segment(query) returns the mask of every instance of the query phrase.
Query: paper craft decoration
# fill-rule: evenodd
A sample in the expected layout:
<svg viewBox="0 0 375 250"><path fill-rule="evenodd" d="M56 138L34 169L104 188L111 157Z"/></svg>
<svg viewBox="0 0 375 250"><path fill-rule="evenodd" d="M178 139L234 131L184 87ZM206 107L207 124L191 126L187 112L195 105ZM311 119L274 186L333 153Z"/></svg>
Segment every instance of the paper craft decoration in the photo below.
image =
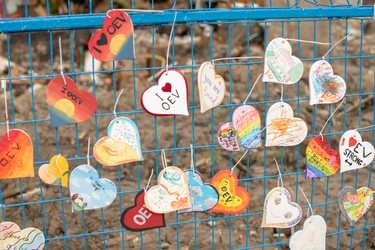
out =
<svg viewBox="0 0 375 250"><path fill-rule="evenodd" d="M80 211L85 210L102 208L107 206L111 204L115 199L117 194L117 189L115 184L111 180L104 178L99 178L97 171L93 167L89 165L80 165L74 169L71 173L69 180L69 185L72 202L72 212Z"/></svg>
<svg viewBox="0 0 375 250"><path fill-rule="evenodd" d="M126 163L143 160L138 129L135 123L131 119L124 117L119 117L112 120L109 125L107 131L108 136L102 138L98 140L94 146L93 151L96 160L102 164L106 166L114 166Z"/></svg>
<svg viewBox="0 0 375 250"><path fill-rule="evenodd" d="M157 85L153 86L149 88L144 91L141 97L141 104L144 110L148 113L155 116L165 116L182 115L187 116L189 115L187 105L188 91L187 82L185 77L183 73L175 69L170 69L167 71L163 71L159 76L157 80Z"/></svg>
<svg viewBox="0 0 375 250"><path fill-rule="evenodd" d="M12 222L5 221L0 223L0 245L1 249L18 250L28 250L26 249L40 250L44 249L45 243L45 237L43 233L39 229L31 227L21 230L19 226Z"/></svg>
<svg viewBox="0 0 375 250"><path fill-rule="evenodd" d="M341 76L335 75L334 76L332 67L327 61L323 60L319 60L312 65L310 69L309 77L310 97L310 105L319 104L326 104L335 103L341 100L344 96L346 92L346 84L344 80Z"/></svg>
<svg viewBox="0 0 375 250"><path fill-rule="evenodd" d="M330 148L327 138L321 136L317 136L312 139L309 142L306 149L306 171L305 178L308 179L322 177L326 176L330 176L334 174L339 170L340 166L340 156L339 152Z"/></svg>
<svg viewBox="0 0 375 250"><path fill-rule="evenodd" d="M231 151L235 151L246 150L250 148L256 148L261 146L261 133L260 118L259 114L255 108L249 105L244 105L237 108L234 112L232 118L233 122L229 122L222 125L217 133L218 143L225 149Z"/></svg>
<svg viewBox="0 0 375 250"><path fill-rule="evenodd" d="M342 213L349 223L353 226L355 222L367 212L372 205L374 192L370 189L366 187L362 187L356 190L352 187L347 186L340 190L338 195L338 199L337 203Z"/></svg>
<svg viewBox="0 0 375 250"><path fill-rule="evenodd" d="M273 146L292 146L300 144L307 136L307 127L305 122L300 118L294 116L293 111L290 105L284 102L277 102L271 106L267 113L266 123L267 127L266 138L266 147Z"/></svg>
<svg viewBox="0 0 375 250"><path fill-rule="evenodd" d="M368 142L363 142L360 134L355 130L347 130L342 136L340 140L340 145L339 147L341 163L340 172L342 173L346 171L358 169L363 168L367 166L371 163L374 158L374 148L372 144Z"/></svg>
<svg viewBox="0 0 375 250"><path fill-rule="evenodd" d="M53 128L59 126L76 123L82 122L91 118L95 111L97 107L97 103L95 98L90 92L84 91L80 91L77 87L74 81L70 78L66 76L59 76L52 79L49 83L46 90L47 102L49 109L51 117L51 122L50 126Z"/></svg>
<svg viewBox="0 0 375 250"><path fill-rule="evenodd" d="M29 177L34 177L33 158L33 147L32 142L28 134L21 130L17 129L9 130L9 140L8 137L8 133L5 133L2 137L0 141L0 179L18 178Z"/></svg>
<svg viewBox="0 0 375 250"><path fill-rule="evenodd" d="M146 206L149 210L153 212L162 214L175 211L181 209L189 208L191 207L189 195L188 184L186 176L181 169L172 166L164 168L160 173L158 177L158 185L151 187L145 194L145 198L144 198Z"/></svg>
<svg viewBox="0 0 375 250"><path fill-rule="evenodd" d="M282 38L276 38L271 41L266 48L263 79L263 82L272 82L284 84L293 84L299 81L303 74L303 64L300 59L292 55L292 49L289 43L286 39Z"/></svg>
<svg viewBox="0 0 375 250"><path fill-rule="evenodd" d="M285 228L289 228L295 226L301 220L302 216L302 212L301 208L297 203L291 202L291 197L289 192L285 188L281 187L276 187L269 192L266 197L264 205L263 218L261 227Z"/></svg>
<svg viewBox="0 0 375 250"><path fill-rule="evenodd" d="M205 62L200 66L198 73L198 86L199 94L201 109L201 113L202 113L217 106L222 103L225 95L225 82L222 76L216 74L214 66L209 62Z"/></svg>
<svg viewBox="0 0 375 250"><path fill-rule="evenodd" d="M209 184L203 184L202 178L198 172L191 170L185 170L184 172L187 178L188 182L188 186L190 198L191 208L183 209L178 211L178 213L199 211L200 212L209 210L213 208L218 202L219 194L215 187Z"/></svg>
<svg viewBox="0 0 375 250"><path fill-rule="evenodd" d="M129 16L125 12L118 10L115 10L108 12L103 24L103 29L96 31L91 37L89 41L88 46L89 50L93 57L101 61L126 60L130 60L135 59L134 46L134 31L132 22Z"/></svg>
<svg viewBox="0 0 375 250"><path fill-rule="evenodd" d="M68 180L69 166L68 162L65 157L64 157L60 155L54 155L51 159L49 164L44 164L38 169L39 176L44 183L55 185L59 186L68 187Z"/></svg>
<svg viewBox="0 0 375 250"><path fill-rule="evenodd" d="M121 223L124 228L130 231L136 232L148 230L156 228L164 227L166 226L165 221L164 214L158 214L154 213L147 208L144 202L144 198L145 194L144 190L142 190L136 195L135 199L134 206L132 206L123 211L121 218Z"/></svg>
<svg viewBox="0 0 375 250"><path fill-rule="evenodd" d="M212 178L211 183L219 192L219 200L216 206L208 212L212 212L228 214L237 214L242 212L246 210L249 205L250 201L250 194L243 188L238 185L238 179L235 174L228 170L221 170Z"/></svg>
<svg viewBox="0 0 375 250"><path fill-rule="evenodd" d="M298 231L293 234L290 240L289 245L290 250L310 250L314 249L318 250L322 250L326 249L325 245L326 237L326 229L327 229L325 220L319 215L313 215L306 219L303 226L303 229Z"/></svg>

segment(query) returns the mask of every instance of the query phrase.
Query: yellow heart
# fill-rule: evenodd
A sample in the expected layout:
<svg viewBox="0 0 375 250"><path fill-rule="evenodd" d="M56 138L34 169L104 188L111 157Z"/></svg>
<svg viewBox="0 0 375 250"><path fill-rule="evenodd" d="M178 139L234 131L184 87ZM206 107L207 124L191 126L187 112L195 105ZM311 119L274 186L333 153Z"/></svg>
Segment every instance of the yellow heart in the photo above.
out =
<svg viewBox="0 0 375 250"><path fill-rule="evenodd" d="M61 186L68 187L68 174L69 166L68 162L65 157L64 157L60 155L56 155L51 158L51 159L49 164L45 164L40 167L38 172L40 177L42 181L48 184L56 185Z"/></svg>

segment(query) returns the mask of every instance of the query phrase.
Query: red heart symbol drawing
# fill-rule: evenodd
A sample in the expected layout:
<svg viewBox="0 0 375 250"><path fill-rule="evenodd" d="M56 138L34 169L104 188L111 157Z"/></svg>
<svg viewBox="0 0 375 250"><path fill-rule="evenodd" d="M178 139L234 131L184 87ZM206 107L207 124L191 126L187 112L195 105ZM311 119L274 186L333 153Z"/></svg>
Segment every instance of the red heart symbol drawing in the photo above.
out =
<svg viewBox="0 0 375 250"><path fill-rule="evenodd" d="M51 118L51 128L63 125L76 123L84 121L92 117L97 107L97 103L95 98L90 92L86 91L82 91L78 89L75 83L71 78L64 76L65 77L60 76L52 79L47 87L46 93L47 99L47 103L49 107Z"/></svg>
<svg viewBox="0 0 375 250"><path fill-rule="evenodd" d="M33 147L32 142L28 134L21 130L17 129L9 130L9 139L8 137L8 133L4 134L0 141L0 179L17 178L30 177L34 177L33 158Z"/></svg>
<svg viewBox="0 0 375 250"><path fill-rule="evenodd" d="M162 86L162 91L165 92L171 92L172 88L172 86L168 81L164 86L163 88Z"/></svg>
<svg viewBox="0 0 375 250"><path fill-rule="evenodd" d="M349 147L352 147L356 145L357 144L357 140L353 137L349 138Z"/></svg>
<svg viewBox="0 0 375 250"><path fill-rule="evenodd" d="M114 10L109 12L104 20L103 29L96 31L91 37L88 44L89 50L93 57L101 61L126 60L130 60L135 59L134 50L134 31L132 22L129 16L125 12L118 10Z"/></svg>
<svg viewBox="0 0 375 250"><path fill-rule="evenodd" d="M144 201L145 194L143 189L136 195L134 205L130 207L123 211L121 218L121 223L123 227L130 231L136 232L148 230L156 228L164 227L166 226L165 221L164 214L160 214L154 213L146 208Z"/></svg>

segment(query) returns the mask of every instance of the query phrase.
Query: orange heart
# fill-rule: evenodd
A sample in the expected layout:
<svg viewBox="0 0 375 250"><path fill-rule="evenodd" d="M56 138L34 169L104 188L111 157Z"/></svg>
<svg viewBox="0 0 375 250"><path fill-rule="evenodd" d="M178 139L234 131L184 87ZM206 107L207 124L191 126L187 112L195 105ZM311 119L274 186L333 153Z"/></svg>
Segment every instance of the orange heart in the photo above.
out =
<svg viewBox="0 0 375 250"><path fill-rule="evenodd" d="M238 186L238 179L235 174L228 170L221 170L212 178L211 183L219 192L219 201L215 207L208 212L213 212L229 214L235 214L243 212L249 205L250 201L250 196L248 192L243 188Z"/></svg>
<svg viewBox="0 0 375 250"><path fill-rule="evenodd" d="M33 158L33 147L31 139L27 133L18 129L9 130L9 138L7 133L4 134L0 141L0 178L4 179L13 178L34 177Z"/></svg>

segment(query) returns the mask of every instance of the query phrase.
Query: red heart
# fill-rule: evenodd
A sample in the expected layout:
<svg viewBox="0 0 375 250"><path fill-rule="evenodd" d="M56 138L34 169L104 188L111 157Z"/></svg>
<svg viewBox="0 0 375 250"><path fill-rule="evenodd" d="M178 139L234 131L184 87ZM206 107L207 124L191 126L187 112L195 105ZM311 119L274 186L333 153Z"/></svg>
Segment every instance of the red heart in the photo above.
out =
<svg viewBox="0 0 375 250"><path fill-rule="evenodd" d="M353 137L352 137L350 138L349 139L349 147L351 147L357 144L357 140Z"/></svg>
<svg viewBox="0 0 375 250"><path fill-rule="evenodd" d="M132 22L129 16L125 12L118 10L114 10L109 12L104 20L103 25L103 29L96 31L91 37L88 44L89 50L93 57L101 61L124 60L130 60L135 58L134 51L134 31Z"/></svg>
<svg viewBox="0 0 375 250"><path fill-rule="evenodd" d="M163 88L162 86L162 91L165 92L171 92L172 88L172 86L168 81L164 86Z"/></svg>
<svg viewBox="0 0 375 250"><path fill-rule="evenodd" d="M77 87L75 83L71 78L64 76L65 77L60 76L52 79L48 85L46 90L47 100L51 116L51 127L55 127L63 125L81 122L91 118L95 111L97 107L97 103L95 98L90 92L84 91L80 91Z"/></svg>
<svg viewBox="0 0 375 250"><path fill-rule="evenodd" d="M32 142L28 134L21 130L17 129L9 130L9 140L6 132L0 140L0 178L7 179L12 178L34 177L33 158L33 149Z"/></svg>
<svg viewBox="0 0 375 250"><path fill-rule="evenodd" d="M144 201L145 192L142 189L135 198L135 205L130 207L123 211L121 218L121 222L122 226L130 231L138 232L139 231L143 231L156 228L164 227L166 226L165 221L164 214L157 214L152 212L146 208Z"/></svg>

